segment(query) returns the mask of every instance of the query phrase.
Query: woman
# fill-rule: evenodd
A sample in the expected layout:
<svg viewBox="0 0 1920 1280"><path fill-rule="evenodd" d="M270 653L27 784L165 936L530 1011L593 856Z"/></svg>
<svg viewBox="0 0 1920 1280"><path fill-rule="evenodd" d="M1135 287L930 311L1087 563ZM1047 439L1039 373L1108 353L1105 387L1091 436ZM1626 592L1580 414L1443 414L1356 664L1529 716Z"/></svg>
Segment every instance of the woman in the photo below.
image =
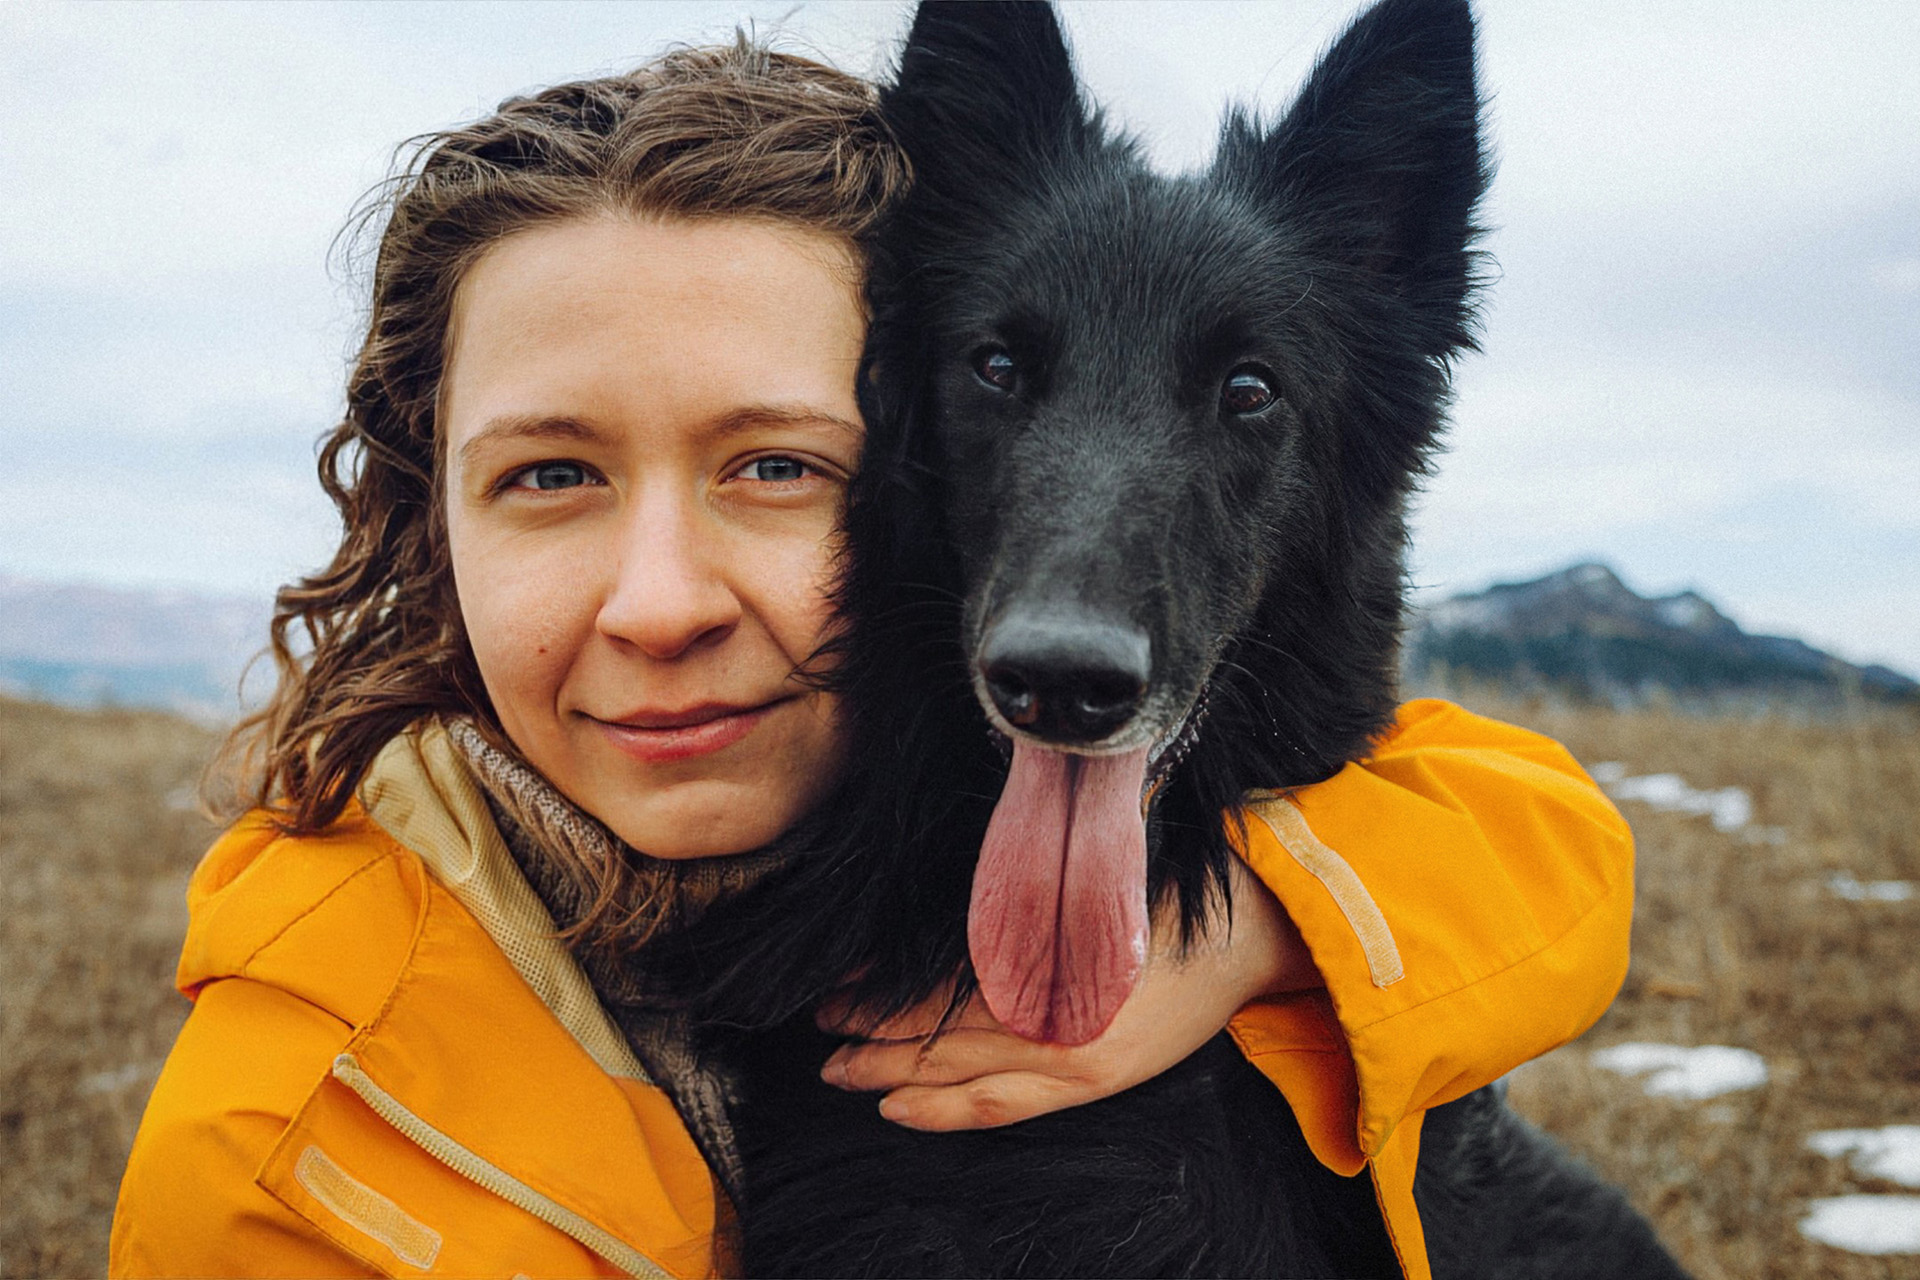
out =
<svg viewBox="0 0 1920 1280"><path fill-rule="evenodd" d="M282 683L255 731L254 803L197 870L178 984L196 1003L150 1103L124 1179L111 1250L115 1274L726 1273L728 1163L712 1093L676 1024L604 960L768 870L763 848L824 796L844 747L836 697L805 671L832 628L828 596L842 493L862 444L853 375L863 336L858 239L907 178L860 81L742 44L673 54L630 75L563 86L431 139L388 196L368 333L321 470L345 526L334 564L281 595L274 636ZM1421 1113L1580 1033L1607 1005L1624 969L1632 855L1623 823L1562 750L1538 737L1432 703L1410 705L1376 755L1251 821L1233 929L1181 961L1159 954L1106 1035L1072 1050L1018 1041L976 1008L928 1054L909 1039L924 1021L909 1013L828 1061L830 1083L879 1092L889 1118L929 1130L1004 1123L1106 1095L1160 1072L1225 1026L1290 1101L1317 1156L1343 1174L1369 1170L1405 1271L1427 1274L1411 1186ZM1399 975L1384 971L1376 920L1388 923Z"/></svg>

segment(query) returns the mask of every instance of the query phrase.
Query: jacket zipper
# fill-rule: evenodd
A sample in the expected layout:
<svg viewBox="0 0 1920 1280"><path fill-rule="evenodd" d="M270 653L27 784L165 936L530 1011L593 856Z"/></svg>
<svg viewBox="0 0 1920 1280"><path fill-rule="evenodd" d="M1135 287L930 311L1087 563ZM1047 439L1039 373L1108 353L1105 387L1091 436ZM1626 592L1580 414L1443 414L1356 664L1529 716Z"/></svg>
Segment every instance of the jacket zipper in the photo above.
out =
<svg viewBox="0 0 1920 1280"><path fill-rule="evenodd" d="M671 1274L642 1253L571 1210L546 1197L429 1125L371 1079L351 1054L340 1054L333 1062L332 1075L348 1087L396 1131L461 1176L550 1225L633 1276L651 1280L673 1280Z"/></svg>

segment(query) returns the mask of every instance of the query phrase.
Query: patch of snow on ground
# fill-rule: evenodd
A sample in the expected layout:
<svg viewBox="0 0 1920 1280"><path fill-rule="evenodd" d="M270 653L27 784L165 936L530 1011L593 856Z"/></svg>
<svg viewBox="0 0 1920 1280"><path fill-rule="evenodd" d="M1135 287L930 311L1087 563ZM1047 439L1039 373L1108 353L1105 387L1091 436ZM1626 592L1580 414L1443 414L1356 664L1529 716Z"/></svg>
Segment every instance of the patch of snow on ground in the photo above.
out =
<svg viewBox="0 0 1920 1280"><path fill-rule="evenodd" d="M1675 773L1630 776L1625 765L1616 761L1601 761L1587 768L1591 778L1617 800L1636 800L1657 809L1708 816L1717 830L1728 834L1739 833L1746 843L1785 844L1788 835L1783 827L1753 825L1754 808L1749 792L1735 786L1703 791L1693 788Z"/></svg>
<svg viewBox="0 0 1920 1280"><path fill-rule="evenodd" d="M1861 1176L1880 1178L1911 1187L1920 1187L1920 1125L1890 1125L1879 1129L1841 1129L1814 1133L1806 1140L1809 1148L1830 1158L1850 1157L1851 1168Z"/></svg>
<svg viewBox="0 0 1920 1280"><path fill-rule="evenodd" d="M1753 804L1748 792L1736 787L1697 791L1676 774L1665 773L1618 779L1607 788L1616 799L1641 801L1656 809L1708 816L1718 831L1735 832L1747 826L1753 818Z"/></svg>
<svg viewBox="0 0 1920 1280"><path fill-rule="evenodd" d="M1627 768L1623 763L1615 761L1602 761L1589 766L1587 771L1595 782L1604 787L1609 787L1625 779L1628 775Z"/></svg>
<svg viewBox="0 0 1920 1280"><path fill-rule="evenodd" d="M1901 902L1915 897L1916 887L1912 881L1889 880L1865 882L1859 881L1849 872L1841 872L1833 875L1828 882L1828 887L1835 896L1851 901Z"/></svg>
<svg viewBox="0 0 1920 1280"><path fill-rule="evenodd" d="M1764 1059L1754 1051L1728 1046L1713 1045L1690 1047L1644 1042L1629 1042L1593 1052L1588 1059L1595 1067L1625 1075L1649 1074L1642 1087L1648 1096L1666 1096L1698 1100L1758 1087L1767 1082L1768 1072Z"/></svg>
<svg viewBox="0 0 1920 1280"><path fill-rule="evenodd" d="M162 1064L158 1061L130 1063L121 1067L92 1073L82 1078L79 1084L79 1091L84 1094L113 1093L137 1083L145 1082L150 1085L158 1074Z"/></svg>
<svg viewBox="0 0 1920 1280"><path fill-rule="evenodd" d="M1809 1214L1798 1227L1802 1235L1824 1244L1857 1253L1878 1255L1920 1252L1920 1196L1856 1194L1811 1200Z"/></svg>

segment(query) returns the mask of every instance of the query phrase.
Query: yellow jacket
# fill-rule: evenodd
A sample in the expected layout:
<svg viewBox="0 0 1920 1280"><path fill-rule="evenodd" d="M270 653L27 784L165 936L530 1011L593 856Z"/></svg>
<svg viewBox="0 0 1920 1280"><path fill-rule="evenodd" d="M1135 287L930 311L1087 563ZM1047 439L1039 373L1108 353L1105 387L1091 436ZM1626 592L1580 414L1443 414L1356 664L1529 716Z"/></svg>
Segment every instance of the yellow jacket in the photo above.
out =
<svg viewBox="0 0 1920 1280"><path fill-rule="evenodd" d="M506 851L474 783L440 730L390 743L342 821L321 836L284 837L259 813L242 820L207 853L188 890L192 917L176 983L196 1003L151 1098L123 1180L110 1249L113 1275L714 1275L729 1268L727 1208L670 1103L641 1070ZM1421 1115L1582 1032L1608 1005L1626 969L1632 856L1627 826L1561 747L1433 700L1408 704L1374 758L1291 796L1255 799L1244 856L1297 921L1329 988L1246 1008L1229 1028L1251 1060L1285 1092L1317 1157L1345 1175L1368 1168L1407 1275L1429 1275L1411 1188Z"/></svg>

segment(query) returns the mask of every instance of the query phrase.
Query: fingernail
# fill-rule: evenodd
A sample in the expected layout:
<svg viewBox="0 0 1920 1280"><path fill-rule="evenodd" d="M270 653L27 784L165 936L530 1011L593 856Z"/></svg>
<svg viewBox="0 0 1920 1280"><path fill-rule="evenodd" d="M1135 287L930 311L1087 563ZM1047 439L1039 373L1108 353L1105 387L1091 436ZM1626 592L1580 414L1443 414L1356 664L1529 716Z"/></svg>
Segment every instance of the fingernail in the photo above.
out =
<svg viewBox="0 0 1920 1280"><path fill-rule="evenodd" d="M887 1120L897 1123L904 1123L909 1119L911 1109L906 1102L890 1095L880 1101L879 1108L880 1114Z"/></svg>
<svg viewBox="0 0 1920 1280"><path fill-rule="evenodd" d="M836 1051L824 1064L820 1074L823 1081L832 1086L843 1088L847 1087L849 1076L848 1070L842 1051Z"/></svg>

